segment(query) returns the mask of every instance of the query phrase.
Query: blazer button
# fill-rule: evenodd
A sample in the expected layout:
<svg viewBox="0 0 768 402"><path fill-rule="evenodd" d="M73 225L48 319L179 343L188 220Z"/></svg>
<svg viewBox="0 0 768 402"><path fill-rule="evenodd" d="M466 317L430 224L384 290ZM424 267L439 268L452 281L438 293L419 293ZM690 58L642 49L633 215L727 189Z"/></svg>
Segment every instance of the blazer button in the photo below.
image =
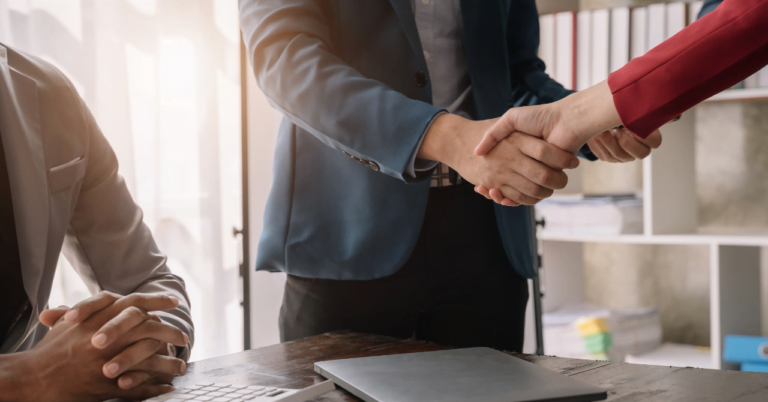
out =
<svg viewBox="0 0 768 402"><path fill-rule="evenodd" d="M415 74L414 78L414 82L415 84L418 88L422 88L426 86L428 81L425 73L421 71L419 71Z"/></svg>
<svg viewBox="0 0 768 402"><path fill-rule="evenodd" d="M378 165L374 162L370 161L372 162L368 162L369 167L374 171L378 172L380 169Z"/></svg>

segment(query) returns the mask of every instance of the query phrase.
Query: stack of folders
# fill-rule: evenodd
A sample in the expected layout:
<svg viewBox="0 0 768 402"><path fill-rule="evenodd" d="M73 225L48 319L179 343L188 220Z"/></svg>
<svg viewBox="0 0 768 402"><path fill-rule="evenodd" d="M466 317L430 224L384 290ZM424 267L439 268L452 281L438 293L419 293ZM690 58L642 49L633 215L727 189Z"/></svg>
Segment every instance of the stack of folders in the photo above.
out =
<svg viewBox="0 0 768 402"><path fill-rule="evenodd" d="M643 55L648 51L695 21L704 1L694 1L663 4L652 4L645 7L632 8L624 7L576 12L572 11L540 16L540 38L539 57L545 62L547 74L568 89L583 90L607 79L610 73L622 67L632 59ZM739 84L738 88L749 88L768 87L768 67Z"/></svg>
<svg viewBox="0 0 768 402"><path fill-rule="evenodd" d="M661 344L662 332L658 310L653 307L629 310L612 310L589 305L580 304L566 307L543 315L544 337L544 349L547 354L564 357L604 360L623 361L628 354L641 354L655 349Z"/></svg>
<svg viewBox="0 0 768 402"><path fill-rule="evenodd" d="M556 196L543 201L536 205L536 211L539 218L546 221L541 235L565 236L580 235L608 236L623 234L640 234L643 230L643 200L632 195L591 197L578 195L579 196Z"/></svg>
<svg viewBox="0 0 768 402"><path fill-rule="evenodd" d="M768 338L764 338L751 336L741 336L729 335L725 337L724 353L723 357L725 361L741 364L741 371L768 373Z"/></svg>

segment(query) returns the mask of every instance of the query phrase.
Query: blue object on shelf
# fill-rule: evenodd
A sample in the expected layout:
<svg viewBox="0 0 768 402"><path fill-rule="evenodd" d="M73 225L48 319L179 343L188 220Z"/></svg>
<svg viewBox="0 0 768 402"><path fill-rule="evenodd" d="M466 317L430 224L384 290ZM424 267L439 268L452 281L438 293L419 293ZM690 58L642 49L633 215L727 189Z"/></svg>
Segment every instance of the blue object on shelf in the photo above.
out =
<svg viewBox="0 0 768 402"><path fill-rule="evenodd" d="M768 338L748 336L727 335L725 339L723 358L726 361L736 363L768 363Z"/></svg>
<svg viewBox="0 0 768 402"><path fill-rule="evenodd" d="M741 371L748 372L768 373L768 364L762 363L744 363L743 365L742 363Z"/></svg>

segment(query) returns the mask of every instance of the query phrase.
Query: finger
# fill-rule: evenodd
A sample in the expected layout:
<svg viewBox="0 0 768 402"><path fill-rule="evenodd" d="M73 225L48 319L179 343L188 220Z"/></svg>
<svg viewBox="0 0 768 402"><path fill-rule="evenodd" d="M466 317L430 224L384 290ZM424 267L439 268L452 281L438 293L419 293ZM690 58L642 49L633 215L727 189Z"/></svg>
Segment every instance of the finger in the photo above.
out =
<svg viewBox="0 0 768 402"><path fill-rule="evenodd" d="M624 163L629 162L634 160L635 158L631 155L624 149L620 145L616 137L620 133L619 131L611 132L606 131L597 136L596 138L614 158L619 162Z"/></svg>
<svg viewBox="0 0 768 402"><path fill-rule="evenodd" d="M66 313L70 308L66 306L61 306L53 309L47 309L40 313L39 318L40 322L44 325L50 328L54 326Z"/></svg>
<svg viewBox="0 0 768 402"><path fill-rule="evenodd" d="M179 304L179 300L175 297L163 294L150 294L134 293L123 297L114 303L120 311L131 306L138 307L146 311L164 311L177 308Z"/></svg>
<svg viewBox="0 0 768 402"><path fill-rule="evenodd" d="M159 323L152 320L147 320L138 325L125 335L123 340L128 343L132 343L144 339L154 339L180 347L188 346L189 336L179 329L171 325L161 322Z"/></svg>
<svg viewBox="0 0 768 402"><path fill-rule="evenodd" d="M474 150L476 156L483 156L489 152L501 141L506 138L515 131L513 121L514 112L511 108L496 122L485 132L480 142Z"/></svg>
<svg viewBox="0 0 768 402"><path fill-rule="evenodd" d="M504 197L510 200L514 203L517 203L523 205L534 205L541 200L526 195L522 193L517 189L508 185L503 185L499 190L501 191Z"/></svg>
<svg viewBox="0 0 768 402"><path fill-rule="evenodd" d="M125 349L109 361L103 365L102 370L104 375L108 378L116 378L142 361L154 355L158 348L162 346L163 342L153 339L144 339L137 342Z"/></svg>
<svg viewBox="0 0 768 402"><path fill-rule="evenodd" d="M172 376L183 375L186 371L187 367L185 362L180 359L172 357L164 356L158 354L154 354L148 358L141 361L131 367L130 366L130 371L139 371L157 373Z"/></svg>
<svg viewBox="0 0 768 402"><path fill-rule="evenodd" d="M136 400L144 400L170 392L175 390L173 386L168 384L153 384L147 379L151 378L151 373L145 373L142 375L135 375L121 377L121 378L118 382L118 387L124 391L119 396L125 399Z"/></svg>
<svg viewBox="0 0 768 402"><path fill-rule="evenodd" d="M618 163L618 160L614 158L610 152L606 150L604 144L596 138L590 139L589 145L590 147L598 158L603 161L613 163Z"/></svg>
<svg viewBox="0 0 768 402"><path fill-rule="evenodd" d="M639 139L626 129L617 130L617 140L620 146L636 159L643 159L649 155L651 151L651 148L640 141Z"/></svg>
<svg viewBox="0 0 768 402"><path fill-rule="evenodd" d="M559 170L556 170L522 153L518 153L518 157L515 172L527 180L543 188L527 188L526 194L534 196L538 196L539 191L542 193L540 198L545 198L551 195L541 191L545 189L554 190L563 188L567 185L568 179L567 174ZM514 183L502 183L505 184L510 184L514 185Z"/></svg>
<svg viewBox="0 0 768 402"><path fill-rule="evenodd" d="M519 206L521 204L517 203L516 203L506 198L505 197L501 204L504 206L513 207Z"/></svg>
<svg viewBox="0 0 768 402"><path fill-rule="evenodd" d="M491 200L492 198L490 197L489 190L485 187L482 185L479 185L475 186L475 191L479 194L483 196L487 199Z"/></svg>
<svg viewBox="0 0 768 402"><path fill-rule="evenodd" d="M519 148L524 154L553 168L561 170L566 169L572 169L578 167L579 163L578 157L555 146L541 139L524 134L518 134L519 138Z"/></svg>
<svg viewBox="0 0 768 402"><path fill-rule="evenodd" d="M504 195L498 189L492 188L489 190L489 194L492 200L497 203L501 203L504 199Z"/></svg>
<svg viewBox="0 0 768 402"><path fill-rule="evenodd" d="M120 395L122 398L130 400L145 400L151 398L174 391L174 387L166 384L158 385L142 384L137 387L131 389L127 391L123 391L126 395Z"/></svg>
<svg viewBox="0 0 768 402"><path fill-rule="evenodd" d="M78 303L69 310L65 315L65 320L72 324L82 322L93 314L111 305L121 297L120 295L107 291L101 291L90 298Z"/></svg>
<svg viewBox="0 0 768 402"><path fill-rule="evenodd" d="M493 199L496 203L505 206L519 206L520 204L512 201L504 196L499 189L491 189L490 191L495 193Z"/></svg>
<svg viewBox="0 0 768 402"><path fill-rule="evenodd" d="M635 136L646 145L653 149L657 148L661 145L662 141L662 135L660 131L656 130L647 137L645 139Z"/></svg>
<svg viewBox="0 0 768 402"><path fill-rule="evenodd" d="M91 341L92 345L98 349L104 349L115 340L126 333L133 328L150 319L149 313L138 307L132 306L123 310L116 316L103 325L92 337Z"/></svg>

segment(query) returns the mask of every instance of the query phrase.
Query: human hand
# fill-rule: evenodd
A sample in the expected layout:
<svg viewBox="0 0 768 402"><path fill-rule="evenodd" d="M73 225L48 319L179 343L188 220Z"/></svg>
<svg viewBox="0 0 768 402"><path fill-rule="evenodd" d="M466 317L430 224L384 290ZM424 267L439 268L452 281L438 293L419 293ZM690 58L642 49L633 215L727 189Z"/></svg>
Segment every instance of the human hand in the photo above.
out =
<svg viewBox="0 0 768 402"><path fill-rule="evenodd" d="M444 114L435 119L425 137L417 157L443 162L453 168L465 179L471 183L499 189L504 196L517 204L533 205L552 194L554 190L563 188L567 183L567 175L561 170L578 166L578 158L538 138L518 132L514 132L498 142L495 148L484 157L476 156L473 150L485 131L494 124L496 120L472 121L450 114Z"/></svg>
<svg viewBox="0 0 768 402"><path fill-rule="evenodd" d="M660 131L656 130L644 139L638 137L626 128L617 128L599 134L588 141L587 144L598 159L603 161L615 163L628 162L647 157L651 153L652 149L658 148L663 140Z"/></svg>
<svg viewBox="0 0 768 402"><path fill-rule="evenodd" d="M67 323L61 315L48 334L31 350L15 354L14 371L22 374L18 377L32 379L29 385L22 385L18 387L23 394L18 400L31 400L43 402L63 402L100 401L111 398L138 399L142 400L172 391L173 387L167 384L174 378L153 378L129 389L123 389L115 380L104 375L103 369L108 362L135 346L141 344L145 338L144 334L134 330L119 338L103 348L96 348L92 343L93 336L103 328L106 323L119 314L119 306L113 305L94 314L86 320L76 324ZM50 324L48 320L54 313L45 313L46 322Z"/></svg>
<svg viewBox="0 0 768 402"><path fill-rule="evenodd" d="M89 320L91 316L99 315L103 325L93 334L91 341L92 346L98 349L104 349L123 338L139 340L103 364L103 375L110 379L119 377L118 384L122 389L130 389L146 382L154 384L161 383L168 383L173 380L174 376L184 374L187 365L181 360L175 358L176 352L175 345L180 347L187 346L189 337L176 328L161 321L156 315L147 312L169 310L178 307L178 299L164 295L150 294L132 294L125 297L109 292L100 293L76 305L70 309L63 307L42 312L40 316L41 323L50 326L63 315L67 322L74 324Z"/></svg>
<svg viewBox="0 0 768 402"><path fill-rule="evenodd" d="M607 81L603 82L553 103L543 105L515 108L508 110L491 129L487 131L475 150L476 155L485 155L500 141L513 131L520 131L543 138L552 144L574 154L588 141L593 137L607 130L623 125L613 102L612 94Z"/></svg>

